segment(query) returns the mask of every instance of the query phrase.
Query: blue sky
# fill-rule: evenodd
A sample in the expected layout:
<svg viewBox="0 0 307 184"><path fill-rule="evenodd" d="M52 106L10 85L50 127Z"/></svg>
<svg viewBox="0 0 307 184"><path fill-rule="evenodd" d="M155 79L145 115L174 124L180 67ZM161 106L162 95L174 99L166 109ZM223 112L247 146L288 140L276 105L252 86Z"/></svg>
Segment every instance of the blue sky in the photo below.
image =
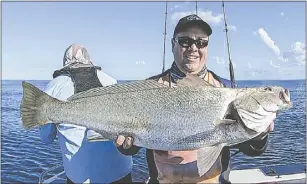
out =
<svg viewBox="0 0 307 184"><path fill-rule="evenodd" d="M165 2L2 2L2 79L24 79L47 80L51 79L53 71L62 67L62 59L66 48L73 43L78 43L86 46L94 64L101 66L105 72L119 80L143 79L161 72L162 68L165 8ZM235 76L236 80L281 79L305 79L306 48L305 43L305 2L225 2L227 21L229 27L230 45L232 60L234 64ZM211 25L213 32L209 44L208 68L223 77L229 79L228 64L228 58L221 2L198 2L198 14ZM184 2L168 2L168 11L166 47L166 69L170 66L173 61L170 41L176 22L184 15L195 12L195 2L188 1Z"/></svg>

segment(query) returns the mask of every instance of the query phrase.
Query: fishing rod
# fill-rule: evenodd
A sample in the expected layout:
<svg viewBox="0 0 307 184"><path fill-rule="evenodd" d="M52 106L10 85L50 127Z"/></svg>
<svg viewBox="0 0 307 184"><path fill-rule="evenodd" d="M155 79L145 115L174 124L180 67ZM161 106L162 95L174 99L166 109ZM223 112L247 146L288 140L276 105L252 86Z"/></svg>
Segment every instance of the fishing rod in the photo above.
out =
<svg viewBox="0 0 307 184"><path fill-rule="evenodd" d="M197 7L198 9L197 4L197 0L196 0L195 4L196 16L198 12L198 10Z"/></svg>
<svg viewBox="0 0 307 184"><path fill-rule="evenodd" d="M167 2L166 0L165 11L165 23L164 38L164 42L163 57L163 63L162 74L165 70L165 48L166 36L167 32L166 34L166 29L167 15Z"/></svg>
<svg viewBox="0 0 307 184"><path fill-rule="evenodd" d="M225 28L227 43L228 50L229 62L229 67L230 77L231 83L231 87L234 88L236 87L234 76L234 71L231 59L230 48L229 43L228 32L225 13L224 1L222 1L223 12L224 16Z"/></svg>

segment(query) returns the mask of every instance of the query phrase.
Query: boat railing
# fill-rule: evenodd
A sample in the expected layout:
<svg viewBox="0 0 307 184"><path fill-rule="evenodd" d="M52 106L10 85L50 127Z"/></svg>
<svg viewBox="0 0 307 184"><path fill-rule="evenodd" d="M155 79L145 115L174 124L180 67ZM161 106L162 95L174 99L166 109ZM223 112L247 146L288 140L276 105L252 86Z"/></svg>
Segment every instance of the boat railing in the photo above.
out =
<svg viewBox="0 0 307 184"><path fill-rule="evenodd" d="M46 170L42 172L39 178L39 184L43 184L60 183L66 183L66 177L64 169L62 165L63 164L59 164Z"/></svg>

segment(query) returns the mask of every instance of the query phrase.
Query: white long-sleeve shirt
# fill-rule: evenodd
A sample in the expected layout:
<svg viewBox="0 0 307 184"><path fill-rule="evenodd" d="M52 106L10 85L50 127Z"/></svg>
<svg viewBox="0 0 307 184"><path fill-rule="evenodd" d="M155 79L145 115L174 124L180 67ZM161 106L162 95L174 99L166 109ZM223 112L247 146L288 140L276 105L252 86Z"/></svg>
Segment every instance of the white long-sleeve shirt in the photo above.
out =
<svg viewBox="0 0 307 184"><path fill-rule="evenodd" d="M88 142L85 137L97 133L92 130L90 130L85 127L69 124L62 124L56 125L51 123L40 127L40 136L42 141L46 143L51 143L55 138L58 135L59 142L62 153L62 157L65 173L73 182L80 183L87 181L94 183L108 183L113 182L125 176L132 171L133 162L132 161L132 156L125 156L119 152L113 142L108 141L98 142ZM45 90L47 94L60 100L65 100L74 94L74 85L70 77L66 76L59 76L50 82ZM101 71L97 71L98 78L103 86L111 85L117 83L117 81Z"/></svg>

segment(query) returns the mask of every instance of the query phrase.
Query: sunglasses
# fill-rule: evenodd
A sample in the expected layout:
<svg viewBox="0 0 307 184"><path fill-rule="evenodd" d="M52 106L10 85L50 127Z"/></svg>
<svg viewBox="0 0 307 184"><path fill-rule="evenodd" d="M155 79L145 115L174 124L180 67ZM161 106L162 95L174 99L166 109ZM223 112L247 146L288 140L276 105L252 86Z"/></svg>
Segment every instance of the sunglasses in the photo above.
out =
<svg viewBox="0 0 307 184"><path fill-rule="evenodd" d="M185 48L189 48L190 47L195 43L195 44L198 49L203 48L208 46L208 40L204 40L200 39L195 40L191 38L187 37L178 37L173 40L177 41L179 44L179 45Z"/></svg>

